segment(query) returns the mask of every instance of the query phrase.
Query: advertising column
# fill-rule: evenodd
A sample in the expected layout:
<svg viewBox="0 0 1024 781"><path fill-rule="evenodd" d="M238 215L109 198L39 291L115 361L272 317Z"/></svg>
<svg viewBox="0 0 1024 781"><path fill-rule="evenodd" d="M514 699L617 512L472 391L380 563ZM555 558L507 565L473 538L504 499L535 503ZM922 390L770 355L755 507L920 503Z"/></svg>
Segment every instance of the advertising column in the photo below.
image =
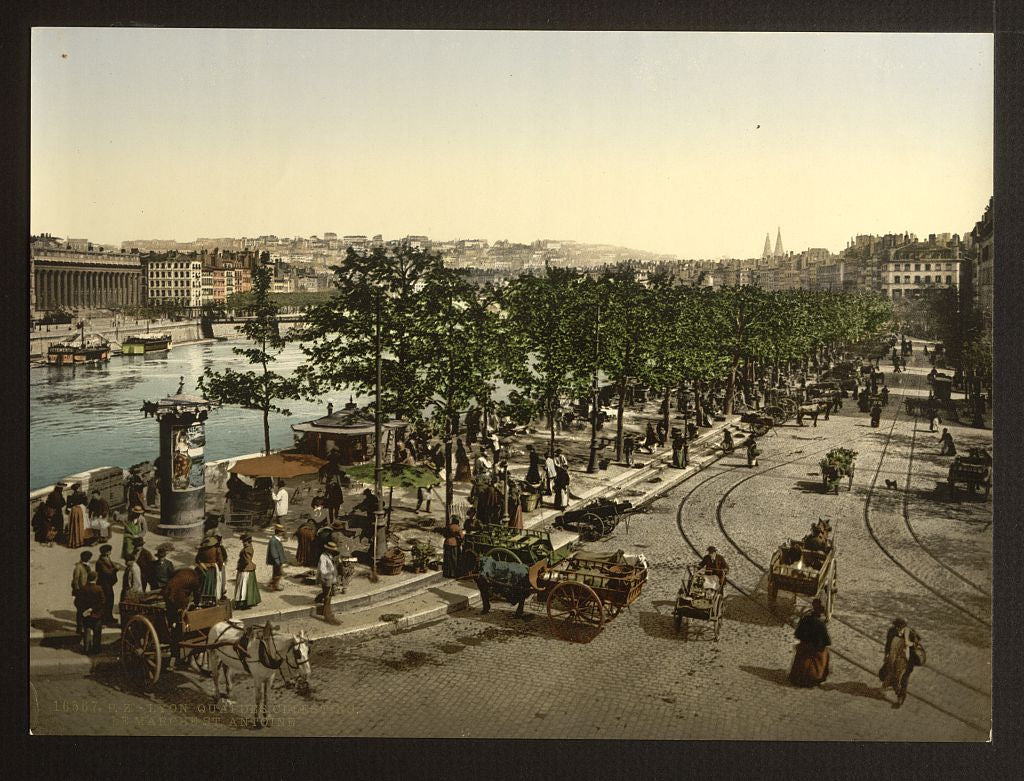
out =
<svg viewBox="0 0 1024 781"><path fill-rule="evenodd" d="M172 537L201 537L205 516L205 481L204 476L205 422L210 406L209 402L201 397L188 394L179 394L161 400L156 413L160 426L160 456L158 466L158 476L161 496L159 533Z"/></svg>

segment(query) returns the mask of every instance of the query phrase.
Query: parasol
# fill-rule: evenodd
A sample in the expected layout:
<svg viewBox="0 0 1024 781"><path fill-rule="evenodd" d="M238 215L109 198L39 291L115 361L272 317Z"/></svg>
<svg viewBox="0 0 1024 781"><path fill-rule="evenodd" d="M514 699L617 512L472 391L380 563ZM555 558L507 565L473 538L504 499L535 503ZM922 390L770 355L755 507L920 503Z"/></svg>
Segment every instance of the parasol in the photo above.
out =
<svg viewBox="0 0 1024 781"><path fill-rule="evenodd" d="M328 462L314 455L295 453L277 453L269 455L246 459L237 462L228 471L250 477L266 477L289 478L316 473Z"/></svg>
<svg viewBox="0 0 1024 781"><path fill-rule="evenodd" d="M426 466L418 466L398 463L382 465L381 470L382 486L393 488L425 488L438 485L441 481L437 474ZM371 462L346 469L346 475L350 478L369 485L373 485L375 478L375 465Z"/></svg>

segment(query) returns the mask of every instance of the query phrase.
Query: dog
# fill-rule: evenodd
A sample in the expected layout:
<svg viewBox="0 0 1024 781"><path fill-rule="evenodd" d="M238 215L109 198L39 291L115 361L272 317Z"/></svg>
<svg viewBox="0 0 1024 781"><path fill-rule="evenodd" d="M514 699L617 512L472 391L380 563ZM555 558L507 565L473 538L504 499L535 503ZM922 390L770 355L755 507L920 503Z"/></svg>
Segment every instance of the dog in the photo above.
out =
<svg viewBox="0 0 1024 781"><path fill-rule="evenodd" d="M898 483L894 480L890 480L886 479L885 482L886 487L890 489L898 489Z"/></svg>

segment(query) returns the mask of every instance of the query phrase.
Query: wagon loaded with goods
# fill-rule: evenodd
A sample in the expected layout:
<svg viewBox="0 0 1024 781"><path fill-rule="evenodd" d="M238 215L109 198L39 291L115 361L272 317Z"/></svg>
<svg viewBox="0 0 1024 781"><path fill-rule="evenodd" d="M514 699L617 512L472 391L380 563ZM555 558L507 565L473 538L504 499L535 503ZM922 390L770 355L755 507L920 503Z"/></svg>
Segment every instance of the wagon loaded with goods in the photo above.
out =
<svg viewBox="0 0 1024 781"><path fill-rule="evenodd" d="M586 542L592 542L611 534L621 520L631 513L636 511L629 501L618 502L602 497L581 508L565 512L553 521L554 528L570 530L579 534L580 539Z"/></svg>
<svg viewBox="0 0 1024 781"><path fill-rule="evenodd" d="M811 599L820 599L823 605L826 620L831 619L838 582L836 559L837 550L835 533L818 537L805 537L803 541L792 540L779 546L773 555L769 566L767 591L770 602L774 605L779 591L785 591Z"/></svg>
<svg viewBox="0 0 1024 781"><path fill-rule="evenodd" d="M122 631L120 647L121 668L129 685L151 688L158 680L166 662L172 655L173 628L168 619L168 608L160 592L140 593L136 592L133 599L124 599L119 606ZM226 600L211 607L181 611L180 623L179 658L185 661L198 672L207 672L209 668L206 630L232 617L231 602Z"/></svg>
<svg viewBox="0 0 1024 781"><path fill-rule="evenodd" d="M845 477L848 481L848 489L852 491L852 483L854 476L857 452L844 448L837 448L829 451L819 463L821 471L823 486L826 492L832 490L837 494L839 493L839 482Z"/></svg>
<svg viewBox="0 0 1024 781"><path fill-rule="evenodd" d="M749 432L754 435L759 436L763 436L773 429L775 422L771 416L755 412L743 412L740 417L740 423L749 427Z"/></svg>
<svg viewBox="0 0 1024 781"><path fill-rule="evenodd" d="M638 599L647 581L648 573L646 562L642 557L628 558L620 551L610 554L588 553L576 553L554 564L543 560L530 567L528 574L530 587L537 595L537 600L545 603L549 620L556 632L564 638L574 642L588 642L599 633L605 622Z"/></svg>
<svg viewBox="0 0 1024 781"><path fill-rule="evenodd" d="M951 498L956 498L958 494L957 484L962 484L965 490L976 493L979 487L984 489L984 497L988 499L992 484L991 457L985 448L970 448L968 455L956 456L950 466L948 474L948 481Z"/></svg>
<svg viewBox="0 0 1024 781"><path fill-rule="evenodd" d="M688 637L690 622L698 620L709 623L715 641L719 640L723 608L723 584L718 576L693 566L687 566L687 572L678 591L673 615L676 632L681 630L684 638Z"/></svg>
<svg viewBox="0 0 1024 781"><path fill-rule="evenodd" d="M572 536L554 534L549 530L533 530L519 529L497 524L483 524L467 532L463 541L458 567L459 577L474 575L480 571L481 561L485 556L496 560L531 565L541 560L557 561L567 554L569 545L573 540Z"/></svg>

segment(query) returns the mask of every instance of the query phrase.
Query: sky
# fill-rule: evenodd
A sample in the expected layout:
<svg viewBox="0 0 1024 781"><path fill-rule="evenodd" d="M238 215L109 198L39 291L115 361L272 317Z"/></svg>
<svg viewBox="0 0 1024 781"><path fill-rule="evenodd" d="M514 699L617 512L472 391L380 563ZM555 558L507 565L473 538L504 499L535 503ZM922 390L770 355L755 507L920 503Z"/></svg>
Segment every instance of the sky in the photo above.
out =
<svg viewBox="0 0 1024 781"><path fill-rule="evenodd" d="M857 233L970 231L993 192L993 37L988 34L875 34L35 28L32 40L31 131L31 231L114 244L131 239L352 234L500 240L571 239L697 258L761 256L765 234L780 231L787 251L821 246L837 252Z"/></svg>

